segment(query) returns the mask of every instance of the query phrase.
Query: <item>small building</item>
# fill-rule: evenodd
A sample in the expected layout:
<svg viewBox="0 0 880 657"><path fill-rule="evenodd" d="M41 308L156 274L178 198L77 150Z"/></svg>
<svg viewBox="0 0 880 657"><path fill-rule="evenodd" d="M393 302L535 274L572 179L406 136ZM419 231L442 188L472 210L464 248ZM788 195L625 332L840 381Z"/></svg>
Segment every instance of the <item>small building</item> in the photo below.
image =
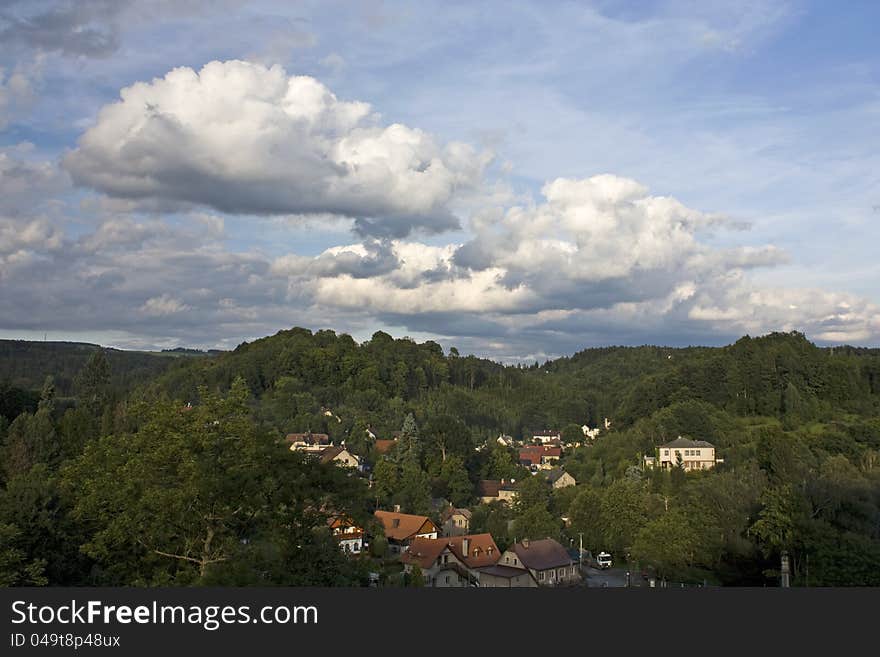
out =
<svg viewBox="0 0 880 657"><path fill-rule="evenodd" d="M482 503L488 504L499 501L507 503L512 503L516 498L518 494L518 487L515 479L510 480L503 479L499 480L480 480L478 483L478 495Z"/></svg>
<svg viewBox="0 0 880 657"><path fill-rule="evenodd" d="M342 467L347 467L357 469L361 469L361 461L356 455L352 454L345 448L341 446L324 448L319 454L320 462L325 464L332 462Z"/></svg>
<svg viewBox="0 0 880 657"><path fill-rule="evenodd" d="M305 433L288 433L284 441L288 444L291 451L301 451L309 453L319 453L331 445L330 439L328 434L307 432Z"/></svg>
<svg viewBox="0 0 880 657"><path fill-rule="evenodd" d="M663 469L681 466L685 471L703 470L710 469L723 460L716 458L716 449L714 445L706 441L689 439L680 437L659 447L657 451L656 463ZM651 463L649 467L653 467L655 463Z"/></svg>
<svg viewBox="0 0 880 657"><path fill-rule="evenodd" d="M520 448L519 453L519 462L533 471L541 469L551 469L556 462L561 458L562 452L562 447L546 445L534 445Z"/></svg>
<svg viewBox="0 0 880 657"><path fill-rule="evenodd" d="M346 553L353 554L359 554L363 551L364 545L364 530L360 527L350 518L346 516L336 516L328 519L327 523L333 536L338 542L341 550Z"/></svg>
<svg viewBox="0 0 880 657"><path fill-rule="evenodd" d="M415 538L427 538L436 539L439 535L439 529L433 521L426 516L407 514L393 511L376 510L373 515L382 523L389 548L394 553L400 553L405 552Z"/></svg>
<svg viewBox="0 0 880 657"><path fill-rule="evenodd" d="M514 438L510 435L502 434L497 439L497 443L503 446L509 448L515 446L516 442Z"/></svg>
<svg viewBox="0 0 880 657"><path fill-rule="evenodd" d="M450 506L445 509L441 515L443 537L467 535L469 533L472 514L470 510L465 508L457 508Z"/></svg>
<svg viewBox="0 0 880 657"><path fill-rule="evenodd" d="M560 468L554 468L548 472L547 477L548 481L554 489L560 489L576 485L577 483L574 477L569 473Z"/></svg>
<svg viewBox="0 0 880 657"><path fill-rule="evenodd" d="M541 540L534 540L524 539L507 550L498 561L498 565L527 570L535 580L539 586L555 586L573 584L580 581L578 566L563 546L553 539L546 538Z"/></svg>
<svg viewBox="0 0 880 657"><path fill-rule="evenodd" d="M562 438L561 431L552 429L547 429L534 433L532 437L533 442L544 444L547 444L552 442L559 443Z"/></svg>
<svg viewBox="0 0 880 657"><path fill-rule="evenodd" d="M498 564L479 569L478 573L479 581L479 586L483 588L534 588L539 585L529 570L521 568L514 567Z"/></svg>
<svg viewBox="0 0 880 657"><path fill-rule="evenodd" d="M479 569L494 565L500 557L500 552L491 535L487 533L480 534L434 539L417 538L413 541L409 549L401 558L405 571L410 573L414 565L418 565L424 576L426 586L437 587L459 587L479 584L480 573Z"/></svg>

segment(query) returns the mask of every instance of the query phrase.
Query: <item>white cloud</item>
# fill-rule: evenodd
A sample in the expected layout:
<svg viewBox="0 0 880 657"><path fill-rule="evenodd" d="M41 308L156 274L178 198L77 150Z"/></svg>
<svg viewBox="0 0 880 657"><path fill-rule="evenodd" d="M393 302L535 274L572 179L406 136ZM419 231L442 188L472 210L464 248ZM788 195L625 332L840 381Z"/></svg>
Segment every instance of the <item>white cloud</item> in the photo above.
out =
<svg viewBox="0 0 880 657"><path fill-rule="evenodd" d="M151 298L146 301L141 308L141 312L148 315L155 316L165 316L174 314L188 310L190 308L179 300L166 294L160 296Z"/></svg>
<svg viewBox="0 0 880 657"><path fill-rule="evenodd" d="M164 77L122 89L120 101L103 107L95 125L85 133L63 163L76 182L122 198L157 198L210 206L223 212L259 214L331 213L359 219L359 228L364 233L403 236L414 226L438 232L458 225L450 209L459 193L478 184L489 158L463 143L438 144L429 134L400 124L382 125L367 103L341 100L311 76L290 76L279 66L268 67L241 61L213 62L197 72L189 68L175 68Z"/></svg>

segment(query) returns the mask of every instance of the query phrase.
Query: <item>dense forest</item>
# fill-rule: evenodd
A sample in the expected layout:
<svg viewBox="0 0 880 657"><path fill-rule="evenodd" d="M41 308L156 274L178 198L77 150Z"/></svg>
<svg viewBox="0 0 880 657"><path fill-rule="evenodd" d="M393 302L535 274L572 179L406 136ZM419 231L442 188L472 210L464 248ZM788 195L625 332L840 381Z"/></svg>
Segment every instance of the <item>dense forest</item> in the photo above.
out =
<svg viewBox="0 0 880 657"><path fill-rule="evenodd" d="M846 347L818 348L797 332L745 338L723 348L608 347L540 364L509 366L379 332L362 345L347 335L293 328L222 353L141 354L99 349L55 358L37 343L16 343L0 357L0 584L169 585L214 584L356 585L364 583L383 542L373 540L373 556L352 560L333 547L326 518L345 513L373 531L372 510L398 503L407 512L437 514L437 498L473 508L472 531L490 531L501 549L516 538L551 536L570 546L581 534L589 550L607 549L667 578L726 585L775 585L780 552L791 554L794 585L880 585L880 350ZM516 452L495 441L501 433L523 440L546 428L558 428L570 444L561 462L579 485L555 491L519 465ZM311 461L284 448L287 432L324 432L369 463L371 479ZM642 457L679 435L713 443L724 461L711 471L647 470ZM477 504L477 482L501 477L520 481L519 498L512 506ZM390 453L379 455L372 437L399 439ZM595 440L585 440L581 426L603 427Z"/></svg>

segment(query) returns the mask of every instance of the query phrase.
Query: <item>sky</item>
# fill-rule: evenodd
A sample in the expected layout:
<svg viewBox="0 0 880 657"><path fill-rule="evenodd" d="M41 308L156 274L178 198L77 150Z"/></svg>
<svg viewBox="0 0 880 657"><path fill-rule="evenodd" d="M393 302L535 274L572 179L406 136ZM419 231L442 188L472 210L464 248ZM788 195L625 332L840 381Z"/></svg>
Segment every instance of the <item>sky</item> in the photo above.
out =
<svg viewBox="0 0 880 657"><path fill-rule="evenodd" d="M605 344L722 345L748 334L798 330L818 344L880 345L880 39L880 3L791 1L399 2L242 2L231 0L83 0L79 2L0 0L0 338L79 340L123 348L226 348L294 326L343 332L366 341L377 329L508 362L542 360Z"/></svg>

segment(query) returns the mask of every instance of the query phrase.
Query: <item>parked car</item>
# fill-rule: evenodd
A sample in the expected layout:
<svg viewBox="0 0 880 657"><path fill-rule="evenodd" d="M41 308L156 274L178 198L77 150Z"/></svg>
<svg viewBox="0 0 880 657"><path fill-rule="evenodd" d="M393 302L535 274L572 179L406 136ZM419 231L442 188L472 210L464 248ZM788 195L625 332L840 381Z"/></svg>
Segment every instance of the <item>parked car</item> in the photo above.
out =
<svg viewBox="0 0 880 657"><path fill-rule="evenodd" d="M612 558L610 554L603 551L598 554L596 558L597 567L601 569L608 569L612 567Z"/></svg>

